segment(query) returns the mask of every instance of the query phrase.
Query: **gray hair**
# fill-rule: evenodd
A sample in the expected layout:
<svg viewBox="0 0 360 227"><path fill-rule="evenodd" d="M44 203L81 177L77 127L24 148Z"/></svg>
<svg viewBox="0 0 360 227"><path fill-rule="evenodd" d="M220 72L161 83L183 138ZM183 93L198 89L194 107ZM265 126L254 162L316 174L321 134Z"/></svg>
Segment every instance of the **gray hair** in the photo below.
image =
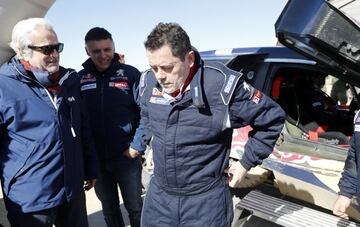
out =
<svg viewBox="0 0 360 227"><path fill-rule="evenodd" d="M54 31L53 27L52 26L48 21L43 18L28 18L30 19L25 19L20 21L13 27L12 34L12 39L10 43L9 44L11 48L15 51L16 55L19 59L24 59L28 58L32 56L32 51L28 46L32 44L30 38L31 34L32 34L36 33L39 28L43 28L49 30Z"/></svg>

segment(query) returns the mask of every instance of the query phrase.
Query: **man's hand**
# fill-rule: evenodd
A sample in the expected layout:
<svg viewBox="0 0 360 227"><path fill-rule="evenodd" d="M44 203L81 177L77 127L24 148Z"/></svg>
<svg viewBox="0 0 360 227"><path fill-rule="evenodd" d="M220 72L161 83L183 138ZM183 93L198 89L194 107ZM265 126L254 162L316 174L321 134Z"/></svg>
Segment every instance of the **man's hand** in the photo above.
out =
<svg viewBox="0 0 360 227"><path fill-rule="evenodd" d="M94 187L96 183L96 179L90 179L92 180L88 180L84 182L84 190L87 191Z"/></svg>
<svg viewBox="0 0 360 227"><path fill-rule="evenodd" d="M147 155L146 160L146 168L149 172L153 171L154 167L153 158L153 151L154 150L150 149Z"/></svg>
<svg viewBox="0 0 360 227"><path fill-rule="evenodd" d="M337 216L345 219L349 219L349 217L347 213L346 214L346 209L350 206L351 202L351 199L345 196L339 195L333 207L333 214Z"/></svg>
<svg viewBox="0 0 360 227"><path fill-rule="evenodd" d="M136 150L130 147L124 151L123 154L125 156L131 159L136 158L138 155L139 157L139 152Z"/></svg>
<svg viewBox="0 0 360 227"><path fill-rule="evenodd" d="M228 182L230 187L234 188L239 185L239 184L241 181L245 176L247 172L247 170L241 165L239 161L234 161L236 162L231 163L229 168L226 170L225 171L228 175Z"/></svg>

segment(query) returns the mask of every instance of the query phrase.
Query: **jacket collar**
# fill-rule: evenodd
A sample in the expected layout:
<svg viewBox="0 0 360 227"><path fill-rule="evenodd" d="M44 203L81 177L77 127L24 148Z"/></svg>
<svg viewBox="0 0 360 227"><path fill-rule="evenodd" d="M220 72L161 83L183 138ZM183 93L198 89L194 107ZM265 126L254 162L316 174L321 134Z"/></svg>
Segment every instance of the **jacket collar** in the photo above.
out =
<svg viewBox="0 0 360 227"><path fill-rule="evenodd" d="M119 65L121 65L121 63L119 61L119 56L116 54L114 54L112 61L108 69L107 68L104 72L100 72L97 70L95 65L91 59L92 58L89 58L82 64L83 68L87 71L95 74L96 75L101 75L109 73L112 74L117 70L119 69Z"/></svg>
<svg viewBox="0 0 360 227"><path fill-rule="evenodd" d="M198 108L205 108L205 104L203 96L203 83L204 65L199 53L195 48L192 48L195 54L195 63L196 67L195 74L192 79L190 83L190 88L191 98L194 106ZM155 86L158 91L162 92L163 89L157 81L155 76L153 72L152 72L154 80L155 80ZM185 95L190 98L190 96ZM185 100L180 101L181 102Z"/></svg>
<svg viewBox="0 0 360 227"><path fill-rule="evenodd" d="M28 73L22 64L21 64L19 59L15 56L11 58L8 63L9 68L13 70L10 71L14 71L14 74L17 78L19 80L26 83L30 83L35 81Z"/></svg>
<svg viewBox="0 0 360 227"><path fill-rule="evenodd" d="M31 76L28 73L20 62L20 60L15 56L8 61L8 62L5 70L8 71L4 74L10 77L13 77L25 83L32 83L37 81ZM62 85L66 79L70 76L70 74L74 73L75 71L71 69L70 70L66 69L61 66L59 68L59 75L60 79L59 80L59 84Z"/></svg>
<svg viewBox="0 0 360 227"><path fill-rule="evenodd" d="M193 50L195 54L195 63L197 67L197 69L196 73L190 83L190 89L192 96L193 104L198 108L205 108L205 104L203 96L203 87L204 67L203 61L200 56L199 52L193 47Z"/></svg>

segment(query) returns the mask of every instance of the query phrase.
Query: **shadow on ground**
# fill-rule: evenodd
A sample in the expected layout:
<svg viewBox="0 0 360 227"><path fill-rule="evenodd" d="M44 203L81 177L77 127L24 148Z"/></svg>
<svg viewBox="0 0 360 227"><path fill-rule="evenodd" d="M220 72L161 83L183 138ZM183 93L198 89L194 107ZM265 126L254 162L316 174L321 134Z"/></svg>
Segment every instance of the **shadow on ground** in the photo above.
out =
<svg viewBox="0 0 360 227"><path fill-rule="evenodd" d="M100 210L93 213L89 214L88 215L89 227L106 227L106 226L102 212L102 210ZM122 214L123 214L123 218L124 220L125 226L130 226L129 217L128 219L128 214L123 204L120 205L120 206Z"/></svg>

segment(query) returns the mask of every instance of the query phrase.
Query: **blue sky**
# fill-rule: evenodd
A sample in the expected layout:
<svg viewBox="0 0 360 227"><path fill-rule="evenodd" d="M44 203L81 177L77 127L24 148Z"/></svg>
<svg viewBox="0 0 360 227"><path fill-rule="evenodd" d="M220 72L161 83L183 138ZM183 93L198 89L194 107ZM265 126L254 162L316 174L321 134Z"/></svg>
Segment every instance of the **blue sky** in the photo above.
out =
<svg viewBox="0 0 360 227"><path fill-rule="evenodd" d="M89 29L96 26L103 27L112 33L115 44L116 51L125 54L126 63L134 66L141 70L147 69L148 65L143 44L147 36L155 25L160 22L177 22L187 31L193 45L200 51L215 49L222 49L238 47L270 46L275 44L274 24L287 0L228 0L224 1L214 0L107 0L100 1L96 0L81 1L77 0L57 0L47 13L46 17L53 25L60 41L65 43L65 48L61 56L61 65L79 70L82 64L87 58L84 47L84 36Z"/></svg>

